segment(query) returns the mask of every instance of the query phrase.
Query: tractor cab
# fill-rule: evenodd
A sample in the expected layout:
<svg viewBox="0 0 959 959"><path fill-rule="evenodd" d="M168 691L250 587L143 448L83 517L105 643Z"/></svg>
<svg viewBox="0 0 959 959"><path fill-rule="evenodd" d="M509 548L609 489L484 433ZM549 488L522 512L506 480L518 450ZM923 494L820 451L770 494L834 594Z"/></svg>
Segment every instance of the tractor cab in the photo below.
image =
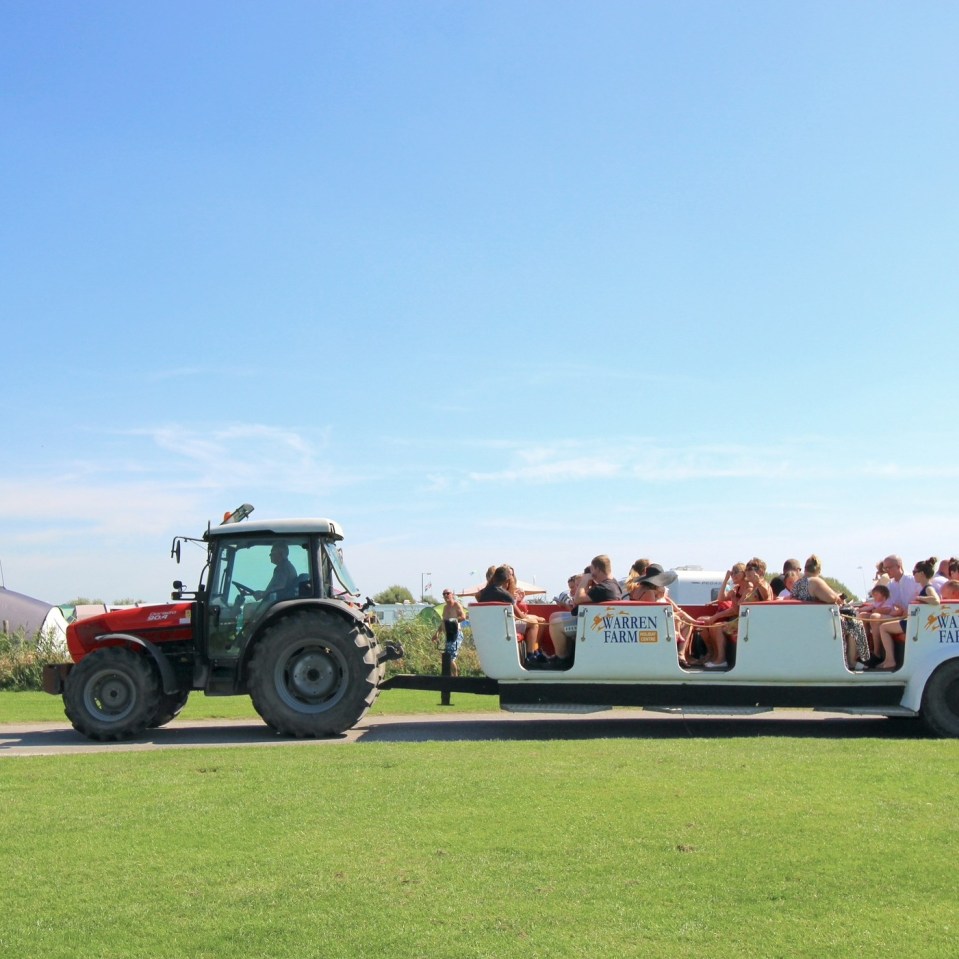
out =
<svg viewBox="0 0 959 959"><path fill-rule="evenodd" d="M219 658L230 658L238 655L279 604L312 599L339 599L349 603L356 599L358 592L344 564L336 544L343 537L333 522L325 519L250 521L239 524L230 523L209 529L204 536L210 551L206 582L198 592L206 599L203 615L209 655Z"/></svg>

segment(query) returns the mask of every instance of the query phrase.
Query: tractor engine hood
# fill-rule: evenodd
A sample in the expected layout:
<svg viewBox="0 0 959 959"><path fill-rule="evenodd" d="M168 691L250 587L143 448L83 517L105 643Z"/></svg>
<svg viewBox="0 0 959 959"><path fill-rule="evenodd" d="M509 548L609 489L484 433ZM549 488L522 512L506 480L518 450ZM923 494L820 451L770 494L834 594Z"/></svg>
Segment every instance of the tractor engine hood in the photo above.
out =
<svg viewBox="0 0 959 959"><path fill-rule="evenodd" d="M190 642L193 638L192 611L193 603L181 602L116 610L83 619L70 624L67 629L67 645L73 660L77 662L94 649L99 648L98 637L109 634L122 633L135 635L154 644L169 642Z"/></svg>

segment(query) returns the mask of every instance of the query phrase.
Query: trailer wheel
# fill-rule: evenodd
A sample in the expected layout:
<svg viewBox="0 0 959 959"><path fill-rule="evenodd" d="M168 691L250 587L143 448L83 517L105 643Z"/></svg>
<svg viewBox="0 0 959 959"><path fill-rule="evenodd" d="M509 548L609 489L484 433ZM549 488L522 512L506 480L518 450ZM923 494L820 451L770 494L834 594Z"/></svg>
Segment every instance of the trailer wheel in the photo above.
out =
<svg viewBox="0 0 959 959"><path fill-rule="evenodd" d="M156 712L149 722L147 727L152 728L164 726L178 716L188 700L190 690L161 694L160 701Z"/></svg>
<svg viewBox="0 0 959 959"><path fill-rule="evenodd" d="M378 694L378 669L374 638L358 625L325 610L311 610L294 613L267 629L254 652L250 667L248 684L254 706L266 723L282 734L303 737L332 736L351 728L364 716Z"/></svg>
<svg viewBox="0 0 959 959"><path fill-rule="evenodd" d="M158 709L161 697L158 672L148 658L129 649L118 647L107 647L89 654L72 669L66 679L63 696L66 715L77 730L91 739L106 741L130 738L143 732Z"/></svg>
<svg viewBox="0 0 959 959"><path fill-rule="evenodd" d="M922 697L920 715L928 729L937 736L959 738L959 659L953 659L938 667L927 682Z"/></svg>

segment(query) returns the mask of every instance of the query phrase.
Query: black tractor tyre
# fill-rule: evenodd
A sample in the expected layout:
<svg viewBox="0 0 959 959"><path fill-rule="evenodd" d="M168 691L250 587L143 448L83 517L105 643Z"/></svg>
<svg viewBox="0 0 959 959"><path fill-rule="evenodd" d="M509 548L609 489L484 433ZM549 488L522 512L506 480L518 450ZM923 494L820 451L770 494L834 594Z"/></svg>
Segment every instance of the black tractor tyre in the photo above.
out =
<svg viewBox="0 0 959 959"><path fill-rule="evenodd" d="M150 729L163 726L170 722L179 715L189 698L189 690L182 690L172 693L161 693L160 702L156 712L147 724Z"/></svg>
<svg viewBox="0 0 959 959"><path fill-rule="evenodd" d="M352 727L365 715L378 694L379 671L375 638L363 626L327 610L304 610L290 615L268 628L254 650L249 670L248 686L254 707L267 724L281 734L299 737L321 737L337 735Z"/></svg>
<svg viewBox="0 0 959 959"><path fill-rule="evenodd" d="M158 670L148 657L123 647L105 647L86 656L70 672L65 683L63 695L65 712L75 729L89 738L102 741L127 739L141 734L157 712L161 698Z"/></svg>
<svg viewBox="0 0 959 959"><path fill-rule="evenodd" d="M959 659L953 659L939 666L933 673L927 682L921 699L920 715L927 728L936 736L954 738L959 737Z"/></svg>

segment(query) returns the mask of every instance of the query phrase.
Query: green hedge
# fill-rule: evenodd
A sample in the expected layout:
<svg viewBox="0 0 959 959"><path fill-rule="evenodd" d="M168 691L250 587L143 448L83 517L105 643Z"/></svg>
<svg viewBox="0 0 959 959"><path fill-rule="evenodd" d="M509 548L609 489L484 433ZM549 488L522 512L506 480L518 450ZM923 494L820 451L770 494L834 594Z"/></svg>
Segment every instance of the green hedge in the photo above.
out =
<svg viewBox="0 0 959 959"><path fill-rule="evenodd" d="M13 634L0 633L0 690L37 691L42 690L42 669L45 664L69 661L69 655L56 644L51 635L37 635L30 637L20 631ZM441 658L444 642L441 638L434 640L435 626L420 620L414 620L391 627L375 627L380 643L401 643L405 652L404 659L387 663L387 674L408 673L438 675L441 670ZM469 627L464 630L464 641L457 661L461 675L483 676Z"/></svg>
<svg viewBox="0 0 959 959"><path fill-rule="evenodd" d="M42 674L43 666L49 663L58 663L69 659L68 655L56 641L52 632L40 633L30 636L21 630L13 634L0 632L0 690L27 691L38 691L42 689Z"/></svg>
<svg viewBox="0 0 959 959"><path fill-rule="evenodd" d="M435 625L417 619L398 623L391 627L380 626L375 628L380 643L398 643L402 645L405 653L404 659L388 662L387 677L400 673L409 673L423 675L437 675L441 672L442 652L446 642L443 638L433 639L436 629ZM466 627L464 631L464 640L457 659L460 675L469 676L483 676L470 629Z"/></svg>

